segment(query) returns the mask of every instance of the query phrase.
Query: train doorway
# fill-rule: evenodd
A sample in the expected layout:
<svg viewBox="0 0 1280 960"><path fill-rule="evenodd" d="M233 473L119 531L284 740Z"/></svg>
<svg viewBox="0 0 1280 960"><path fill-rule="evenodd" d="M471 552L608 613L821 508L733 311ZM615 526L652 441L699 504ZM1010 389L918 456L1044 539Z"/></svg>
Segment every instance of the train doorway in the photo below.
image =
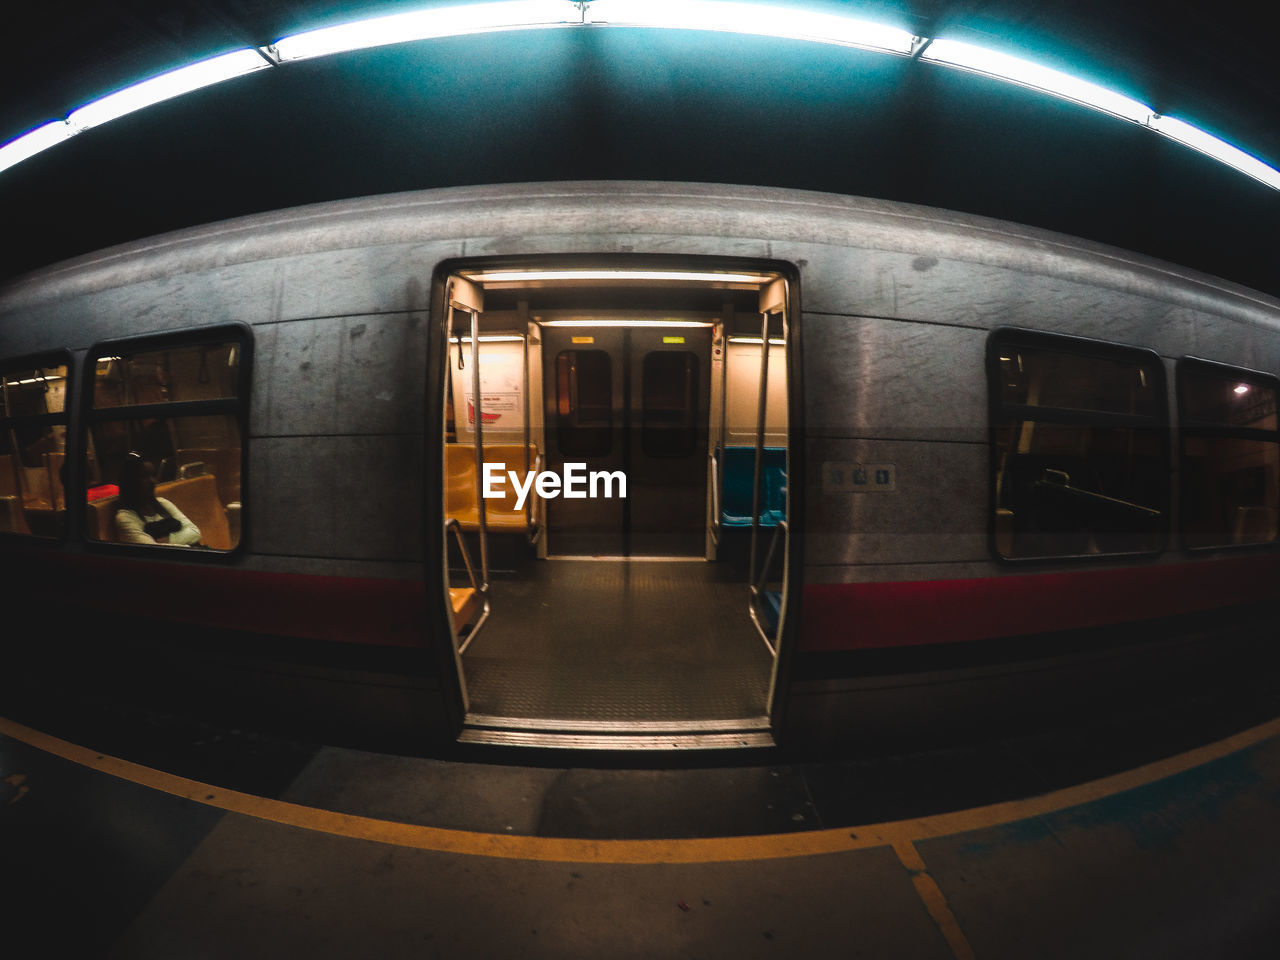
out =
<svg viewBox="0 0 1280 960"><path fill-rule="evenodd" d="M699 269L684 263L667 268L458 265L438 278L446 360L441 386L444 581L451 615L450 671L457 676L464 742L619 750L767 746L773 744L778 668L788 649L797 557L792 531L797 463L791 451L791 278L780 269Z"/></svg>
<svg viewBox="0 0 1280 960"><path fill-rule="evenodd" d="M567 464L581 463L588 477L602 472L626 478L626 496L559 497L547 502L548 552L552 557L706 557L707 449L713 322L678 318L633 320L617 314L564 320L544 319L539 323L544 358L543 392L548 468L563 473Z"/></svg>

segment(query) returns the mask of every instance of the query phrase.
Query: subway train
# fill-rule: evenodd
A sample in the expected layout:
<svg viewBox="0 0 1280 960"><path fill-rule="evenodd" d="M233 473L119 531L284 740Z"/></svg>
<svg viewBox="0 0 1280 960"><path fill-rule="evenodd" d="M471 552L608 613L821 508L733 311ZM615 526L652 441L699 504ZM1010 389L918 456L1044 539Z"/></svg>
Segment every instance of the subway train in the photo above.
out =
<svg viewBox="0 0 1280 960"><path fill-rule="evenodd" d="M891 741L906 728L958 735L983 716L1007 727L1163 682L1175 664L1188 676L1269 627L1280 563L1279 303L1272 297L1135 254L1025 226L899 203L783 189L679 183L571 182L430 190L308 206L187 229L59 263L9 282L0 293L0 366L4 393L0 494L8 663L78 681L81 693L278 719L313 736L386 736L417 749L580 748L609 751L843 746Z"/></svg>

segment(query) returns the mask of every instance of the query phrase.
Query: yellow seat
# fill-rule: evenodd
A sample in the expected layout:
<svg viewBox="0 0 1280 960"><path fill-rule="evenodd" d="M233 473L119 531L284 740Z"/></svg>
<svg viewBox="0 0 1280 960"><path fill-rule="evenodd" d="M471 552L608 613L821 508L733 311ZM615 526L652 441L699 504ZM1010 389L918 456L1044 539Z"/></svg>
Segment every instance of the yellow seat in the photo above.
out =
<svg viewBox="0 0 1280 960"><path fill-rule="evenodd" d="M492 533L525 533L529 526L529 518L525 508L516 509L515 505L518 497L506 475L507 471L515 471L522 484L525 479L524 447L520 444L494 444L483 447L484 462L501 465L503 498L486 499L486 527ZM445 501L447 517L457 520L462 530L472 532L479 530L479 513L476 498L476 466L473 447L465 444L446 444L445 449ZM531 470L538 456L536 444L529 444L529 461ZM531 488L527 506L530 512L534 509L537 494Z"/></svg>
<svg viewBox="0 0 1280 960"><path fill-rule="evenodd" d="M155 495L169 500L200 529L202 545L219 550L229 550L233 547L226 512L219 498L216 478L211 474L156 485Z"/></svg>
<svg viewBox="0 0 1280 960"><path fill-rule="evenodd" d="M20 533L25 534L29 533L22 511L22 487L15 471L17 465L14 457L9 454L0 454L0 532Z"/></svg>
<svg viewBox="0 0 1280 960"><path fill-rule="evenodd" d="M230 550L233 546L226 512L219 500L216 479L211 474L157 485L155 491L156 496L168 500L200 530L202 544L213 549ZM120 543L115 521L119 497L109 497L87 503L85 512L86 534L88 539Z"/></svg>
<svg viewBox="0 0 1280 960"><path fill-rule="evenodd" d="M118 542L114 519L118 501L118 497L113 496L87 502L85 516L85 534L88 539L99 541Z"/></svg>
<svg viewBox="0 0 1280 960"><path fill-rule="evenodd" d="M445 504L447 517L462 521L463 517L473 517L476 510L476 468L473 447L459 444L446 444L445 449Z"/></svg>
<svg viewBox="0 0 1280 960"><path fill-rule="evenodd" d="M241 469L241 450L239 446L222 448L182 448L177 451L177 462L180 468L185 465L200 462L205 463L208 472L216 478L219 498L223 505L240 501Z"/></svg>
<svg viewBox="0 0 1280 960"><path fill-rule="evenodd" d="M479 595L472 587L457 588L449 587L449 593L455 630L459 630L473 619L479 605Z"/></svg>

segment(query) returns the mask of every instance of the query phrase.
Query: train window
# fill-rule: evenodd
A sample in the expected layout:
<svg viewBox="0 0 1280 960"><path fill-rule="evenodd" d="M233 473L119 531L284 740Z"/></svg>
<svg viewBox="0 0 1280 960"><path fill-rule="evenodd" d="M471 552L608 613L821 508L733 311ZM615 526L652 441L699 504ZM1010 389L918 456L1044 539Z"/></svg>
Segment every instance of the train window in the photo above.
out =
<svg viewBox="0 0 1280 960"><path fill-rule="evenodd" d="M556 414L557 436L561 452L566 456L593 457L609 455L612 445L612 409L613 403L612 370L608 353L602 350L565 350L556 356Z"/></svg>
<svg viewBox="0 0 1280 960"><path fill-rule="evenodd" d="M1181 420L1181 521L1184 545L1192 549L1273 542L1278 538L1280 506L1280 434L1277 422L1277 399L1280 394L1280 381L1271 376L1184 357L1178 364L1178 392Z"/></svg>
<svg viewBox="0 0 1280 960"><path fill-rule="evenodd" d="M699 401L699 365L696 353L681 351L653 351L644 356L642 371L642 448L647 455L655 457L688 457L698 448Z"/></svg>
<svg viewBox="0 0 1280 960"><path fill-rule="evenodd" d="M1020 559L1156 553L1163 547L1167 531L1168 477L1167 420L1163 365L1151 351L1027 331L1001 329L989 338L988 370L991 393L992 455L994 498L994 548L1002 559Z"/></svg>
<svg viewBox="0 0 1280 960"><path fill-rule="evenodd" d="M248 373L246 356L250 343L246 330L237 327L175 337L113 342L96 348L89 358L92 380L85 420L86 535L91 541L198 547L221 551L233 550L242 538L242 473Z"/></svg>
<svg viewBox="0 0 1280 960"><path fill-rule="evenodd" d="M61 538L65 529L65 458L67 411L68 360L65 353L45 357L11 361L0 365L0 532L52 539Z"/></svg>

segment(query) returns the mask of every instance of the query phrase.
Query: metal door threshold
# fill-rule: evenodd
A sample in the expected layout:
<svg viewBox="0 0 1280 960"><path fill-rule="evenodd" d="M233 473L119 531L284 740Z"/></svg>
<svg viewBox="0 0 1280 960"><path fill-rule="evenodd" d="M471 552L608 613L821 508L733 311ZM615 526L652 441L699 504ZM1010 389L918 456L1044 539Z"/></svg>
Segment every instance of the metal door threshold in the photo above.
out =
<svg viewBox="0 0 1280 960"><path fill-rule="evenodd" d="M457 741L461 743L532 747L552 749L578 749L612 751L704 749L708 750L773 748L776 743L770 731L768 717L693 722L621 722L516 718L468 715L466 724Z"/></svg>

